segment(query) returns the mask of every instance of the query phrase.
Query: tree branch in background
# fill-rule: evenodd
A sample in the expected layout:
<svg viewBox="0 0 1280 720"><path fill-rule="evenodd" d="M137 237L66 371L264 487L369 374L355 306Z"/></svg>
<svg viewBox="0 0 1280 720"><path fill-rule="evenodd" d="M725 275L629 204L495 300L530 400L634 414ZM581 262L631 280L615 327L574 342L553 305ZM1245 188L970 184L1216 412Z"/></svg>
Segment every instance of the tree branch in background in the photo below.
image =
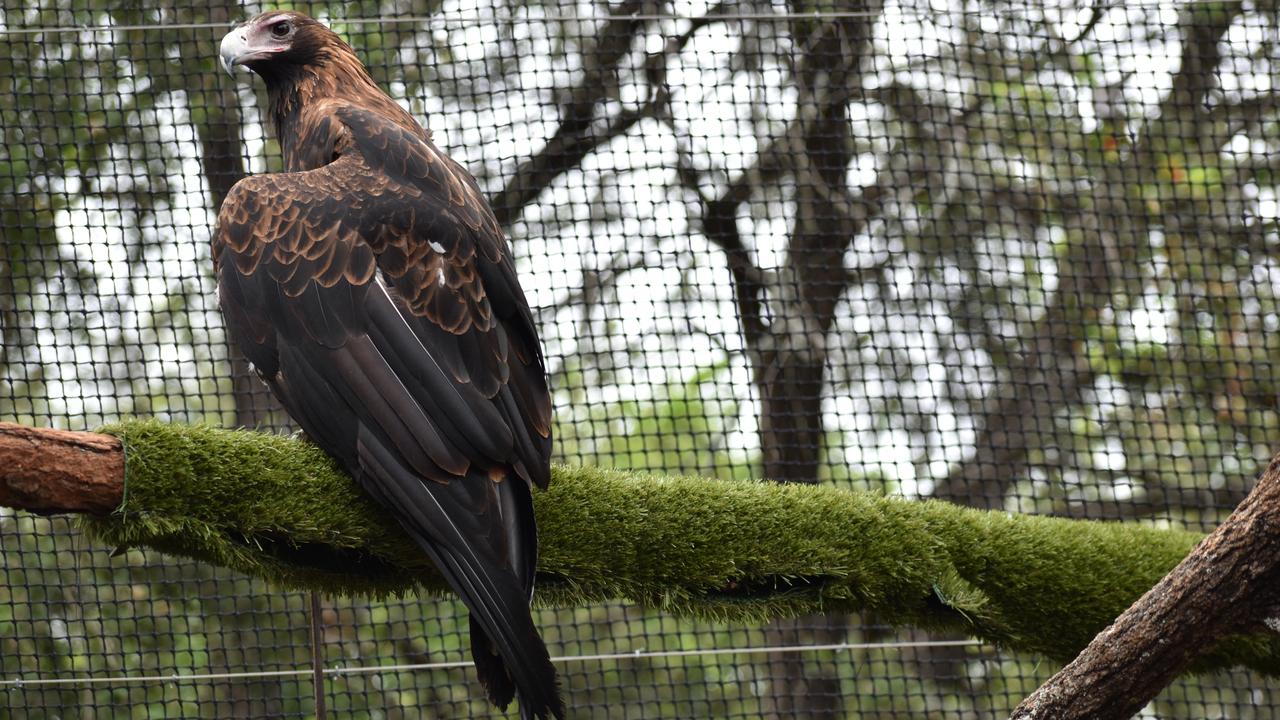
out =
<svg viewBox="0 0 1280 720"><path fill-rule="evenodd" d="M1239 2L1188 5L1178 29L1184 39L1179 67L1155 120L1151 121L1124 163L1108 166L1095 191L1096 207L1072 215L1079 237L1060 264L1060 283L1053 300L1024 343L1021 359L993 392L975 426L980 428L973 455L955 467L935 485L933 497L982 508L1002 509L1010 488L1026 474L1029 449L1037 445L1059 410L1079 404L1097 373L1083 353L1086 330L1111 300L1114 288L1123 278L1126 265L1117 248L1136 248L1144 244L1147 218L1128 192L1134 185L1158 174L1158 158L1173 138L1200 137L1194 130L1209 116L1201 110L1222 59L1221 40L1243 8Z"/></svg>
<svg viewBox="0 0 1280 720"><path fill-rule="evenodd" d="M616 8L600 33L597 48L583 57L587 67L579 84L567 93L567 99L559 110L560 124L552 136L537 153L520 163L502 188L490 200L498 223L508 229L528 204L532 202L561 174L579 165L588 154L614 138L626 133L641 119L658 116L670 96L665 81L666 60L682 52L698 30L727 16L731 6L721 2L693 21L684 32L667 39L662 50L648 56L643 70L649 83L650 97L641 106L624 109L612 117L597 119L595 109L618 95L619 74L649 16L659 11L664 4L629 0Z"/></svg>
<svg viewBox="0 0 1280 720"><path fill-rule="evenodd" d="M636 37L647 21L643 16L655 14L663 5L649 0L625 0L614 9L609 20L599 32L596 48L584 57L585 68L580 83L567 93L567 99L559 110L560 125L539 152L520 163L503 188L489 200L500 225L507 229L518 218L523 208L531 202L562 173L576 166L593 150L610 139L625 132L644 115L640 111L627 111L607 120L604 129L597 128L596 106L617 94L618 72L630 53Z"/></svg>
<svg viewBox="0 0 1280 720"><path fill-rule="evenodd" d="M1200 139L1200 145L1205 148L1217 151L1239 134L1262 121L1280 107L1280 92L1271 91L1246 99L1234 104L1222 104L1207 112L1200 126L1203 135Z"/></svg>
<svg viewBox="0 0 1280 720"><path fill-rule="evenodd" d="M1222 525L1197 546L1194 552L1094 639L1079 656L1022 702L1011 716L1016 719L1049 718L1056 720L1119 720L1133 716L1209 647L1228 634L1257 632L1280 617L1280 458L1273 459L1251 494Z"/></svg>
<svg viewBox="0 0 1280 720"><path fill-rule="evenodd" d="M624 276L633 271L649 267L651 259L643 248L638 252L624 250L615 252L606 266L598 270L583 269L584 280L577 289L567 292L558 300L533 310L540 322L550 322L554 314L567 307L581 307L589 309L600 303L605 292L616 284Z"/></svg>
<svg viewBox="0 0 1280 720"><path fill-rule="evenodd" d="M763 301L761 294L765 286L764 273L754 262L737 225L738 208L758 189L777 180L789 168L781 141L776 141L759 154L752 166L740 174L718 197L709 198L701 193L701 178L684 152L677 167L682 186L699 196L702 207L701 228L705 237L723 251L732 279L735 300L746 346L756 347L766 329L763 318Z"/></svg>

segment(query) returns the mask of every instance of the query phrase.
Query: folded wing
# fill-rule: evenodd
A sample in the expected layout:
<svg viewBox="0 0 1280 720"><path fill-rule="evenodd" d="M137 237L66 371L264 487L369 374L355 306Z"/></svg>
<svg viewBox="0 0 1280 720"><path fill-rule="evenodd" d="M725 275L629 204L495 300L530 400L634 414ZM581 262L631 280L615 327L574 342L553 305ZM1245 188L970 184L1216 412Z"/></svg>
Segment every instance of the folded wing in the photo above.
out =
<svg viewBox="0 0 1280 720"><path fill-rule="evenodd" d="M529 484L545 485L549 476L550 405L536 332L504 240L472 179L421 137L354 108L341 118L351 127L351 140L342 156L318 170L251 177L238 183L221 208L214 246L220 297L229 333L298 424L392 511L433 560L472 612L477 666L492 698L505 705L516 688L535 717L561 711L549 660L528 613L537 549Z"/></svg>

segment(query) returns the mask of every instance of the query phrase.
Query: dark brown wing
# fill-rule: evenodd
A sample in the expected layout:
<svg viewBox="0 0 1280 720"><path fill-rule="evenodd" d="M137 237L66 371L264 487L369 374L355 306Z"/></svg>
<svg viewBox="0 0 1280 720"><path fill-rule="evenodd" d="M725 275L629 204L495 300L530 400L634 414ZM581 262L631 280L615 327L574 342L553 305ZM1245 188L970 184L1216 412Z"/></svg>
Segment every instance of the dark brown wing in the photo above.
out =
<svg viewBox="0 0 1280 720"><path fill-rule="evenodd" d="M472 177L425 139L373 113L349 105L337 113L350 132L353 153L374 159L386 182L404 193L402 201L380 202L381 233L369 240L378 253L378 264L388 282L408 306L410 313L427 321L425 325L440 348L459 352L446 360L459 381L472 383L481 393L501 406L513 421L517 473L543 488L549 480L550 430L550 401L545 382L545 371L534 320L522 290L502 232Z"/></svg>
<svg viewBox="0 0 1280 720"><path fill-rule="evenodd" d="M214 245L227 317L235 340L268 380L278 369L277 333L333 348L367 332L368 309L394 310L406 327L381 338L383 349L416 370L401 381L418 379L407 388L455 449L483 468L509 464L523 478L545 488L549 478L550 408L541 353L532 317L501 235L468 176L458 179L452 162L434 152L399 170L401 177L384 175L354 152L316 171L250 177L237 185L222 206ZM226 275L230 268L241 278L269 278L279 289L288 306L281 318L240 309L257 307L266 297L246 298L247 305L225 299L244 282ZM390 141L397 140L424 154L432 148L390 124L373 150L398 159L413 155ZM441 468L458 470L458 462L436 453ZM392 307L369 292L381 286L389 297ZM458 193L461 186L475 194L471 198ZM435 478L434 467L419 468ZM415 368L426 360L431 370Z"/></svg>
<svg viewBox="0 0 1280 720"><path fill-rule="evenodd" d="M472 637L480 652L490 640L528 707L554 713L559 707L552 668L527 611L537 553L529 483L545 485L549 477L550 405L536 332L503 239L471 181L424 140L364 112L352 110L355 147L333 163L313 171L251 177L236 184L220 211L214 246L221 302L231 336L310 438L341 461L373 496L392 509L465 601L483 633ZM510 690L488 683L495 700L510 701Z"/></svg>

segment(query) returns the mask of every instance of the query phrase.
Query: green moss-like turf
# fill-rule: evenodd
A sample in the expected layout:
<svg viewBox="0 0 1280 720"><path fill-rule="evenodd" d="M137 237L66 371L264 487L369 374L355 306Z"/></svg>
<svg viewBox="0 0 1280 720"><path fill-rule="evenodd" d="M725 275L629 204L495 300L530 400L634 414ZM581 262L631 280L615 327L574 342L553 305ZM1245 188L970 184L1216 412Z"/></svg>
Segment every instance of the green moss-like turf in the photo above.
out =
<svg viewBox="0 0 1280 720"><path fill-rule="evenodd" d="M1062 661L1072 658L1091 638L1182 559L1203 536L1130 524L1078 521L977 511L938 502L918 502L822 487L658 476L587 468L556 467L550 491L534 493L541 540L539 602L570 606L607 598L625 598L672 613L741 621L823 612L870 612L893 623L954 630ZM107 427L126 447L126 496L119 511L106 518L84 518L85 527L107 544L152 547L243 571L283 586L349 594L383 595L413 590L436 593L448 590L421 553L324 453L304 441L264 434L138 421ZM1199 661L1197 671L1241 665L1280 675L1280 645L1268 634L1230 638Z"/></svg>

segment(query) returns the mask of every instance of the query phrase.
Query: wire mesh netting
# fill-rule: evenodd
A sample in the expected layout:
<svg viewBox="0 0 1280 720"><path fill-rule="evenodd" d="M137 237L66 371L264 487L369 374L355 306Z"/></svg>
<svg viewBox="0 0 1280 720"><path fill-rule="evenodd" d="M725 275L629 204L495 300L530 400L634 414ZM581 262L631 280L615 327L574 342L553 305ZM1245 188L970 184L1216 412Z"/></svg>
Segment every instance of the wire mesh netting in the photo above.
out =
<svg viewBox="0 0 1280 720"><path fill-rule="evenodd" d="M1024 3L893 0L817 3L383 1L293 4L327 21L354 46L382 87L432 129L437 143L476 175L508 235L543 337L554 394L558 462L822 483L1015 511L1209 530L1243 497L1274 448L1280 416L1277 125L1280 23L1275 2ZM231 23L264 8L189 1L141 5L75 0L0 3L0 420L84 430L131 416L288 432L290 422L225 341L207 246L217 204L238 178L281 166L254 76L219 74L215 48ZM11 717L312 717L307 598L224 570L132 548L116 556L77 533L72 522L0 509L0 704ZM882 627L874 617L811 618L751 627L681 619L619 603L537 611L575 717L984 717L1006 713L1056 668L1050 663L966 640ZM332 717L492 717L472 676L461 607L449 600L326 598L322 605L327 703ZM1144 711L1160 718L1273 717L1278 684L1243 671L1179 680Z"/></svg>

